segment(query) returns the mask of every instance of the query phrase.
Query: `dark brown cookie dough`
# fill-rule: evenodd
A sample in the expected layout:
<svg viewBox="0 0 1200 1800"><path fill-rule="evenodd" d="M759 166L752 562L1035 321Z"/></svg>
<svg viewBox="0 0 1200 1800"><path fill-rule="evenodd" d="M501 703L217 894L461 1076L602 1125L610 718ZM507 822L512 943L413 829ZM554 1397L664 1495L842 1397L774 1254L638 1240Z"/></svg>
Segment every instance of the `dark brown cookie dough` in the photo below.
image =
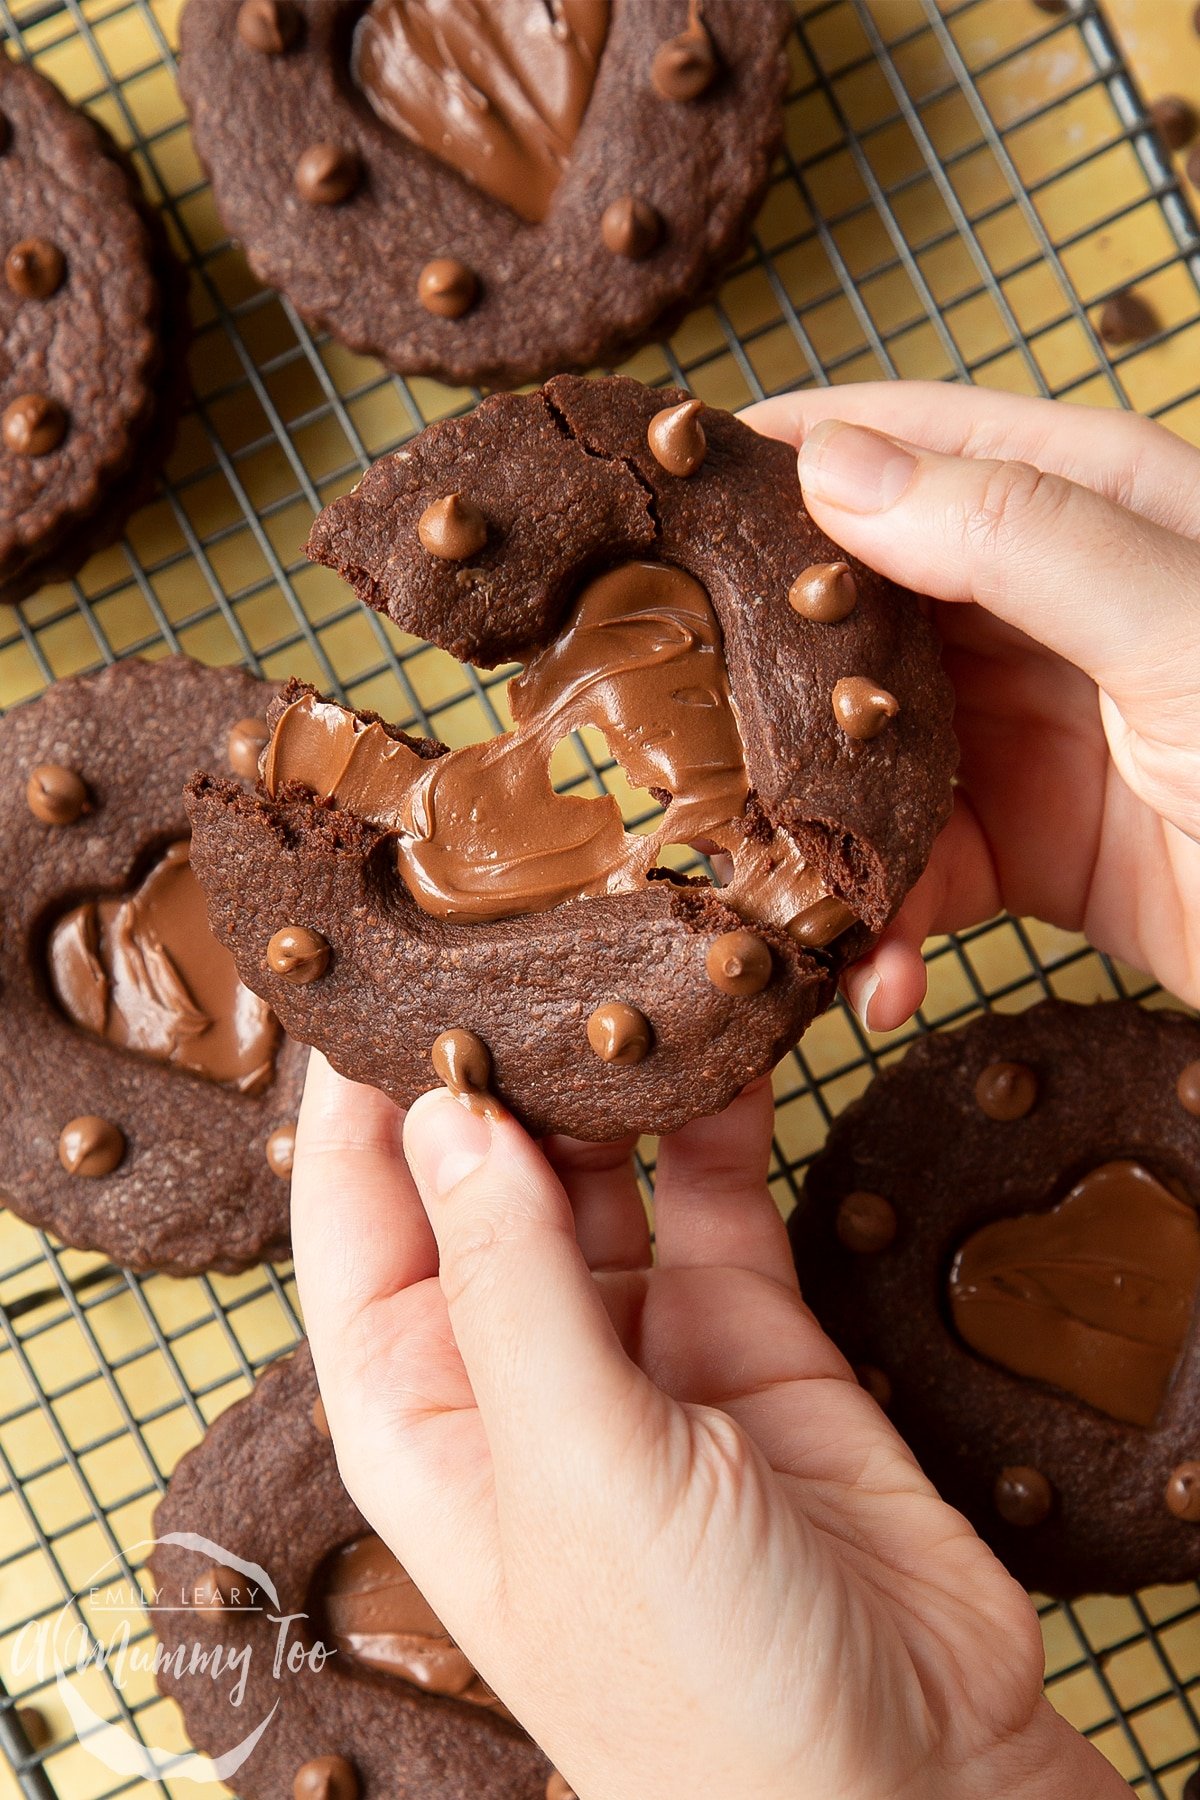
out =
<svg viewBox="0 0 1200 1800"><path fill-rule="evenodd" d="M156 215L145 205L133 170L101 128L68 105L45 77L0 55L0 114L7 122L0 154L0 601L17 602L39 587L73 573L91 553L118 537L131 511L147 496L174 434L187 383L184 362L188 332L183 278Z"/></svg>
<svg viewBox="0 0 1200 1800"><path fill-rule="evenodd" d="M181 87L223 220L261 279L283 290L307 318L398 369L464 382L512 385L559 370L616 361L641 341L666 332L744 245L781 138L789 6L778 0L443 0L306 0L306 4L190 0L181 23ZM451 55L450 84L479 84L472 104L442 109L446 69L408 90L401 72L420 60L404 37L427 11Z"/></svg>
<svg viewBox="0 0 1200 1800"><path fill-rule="evenodd" d="M810 1172L790 1230L805 1299L854 1366L885 1377L889 1414L946 1498L960 1508L1026 1586L1055 1596L1132 1590L1200 1575L1200 1349L1195 1305L1200 1259L1200 1022L1124 1001L1089 1006L1047 1001L1016 1017L990 1013L962 1030L924 1037L839 1118ZM895 1230L867 1243L846 1229L887 1203Z"/></svg>
<svg viewBox="0 0 1200 1800"><path fill-rule="evenodd" d="M855 565L853 610L830 622L803 616L788 597L799 574L836 554L802 512L791 452L722 414L629 381L561 378L537 395L495 397L462 422L435 427L376 468L316 523L309 549L410 630L484 664L523 652L527 670L509 689L516 738L453 753L327 706L298 685L275 712L267 791L254 796L217 777L200 777L189 791L195 858L217 934L294 1035L319 1045L337 1067L407 1103L435 1082L434 1045L446 1030L471 1031L490 1053L493 1090L533 1129L603 1139L634 1129L667 1131L720 1106L779 1058L832 997L837 970L888 921L921 868L948 807L955 752L936 642L913 598ZM601 727L632 782L672 801L658 830L668 842L727 842L735 872L727 889L672 881L599 801L572 800L553 838L545 766L554 743L581 721ZM893 713L870 739L850 734L833 705L837 682L860 672L887 686ZM641 1015L637 1056L590 1021L617 1005ZM300 928L321 940L322 956L294 955L278 934ZM543 758L535 780L504 776L530 747ZM652 428L661 456L697 462L691 475L670 475L649 447Z"/></svg>
<svg viewBox="0 0 1200 1800"><path fill-rule="evenodd" d="M546 1800L555 1778L547 1760L495 1701L430 1616L421 1621L413 1592L376 1593L373 1612L407 1613L408 1631L392 1649L377 1637L371 1667L356 1657L352 1634L361 1576L376 1574L390 1562L340 1483L331 1444L313 1419L317 1388L309 1350L304 1346L262 1376L253 1394L221 1415L199 1446L183 1458L155 1515L156 1546L149 1563L159 1603L153 1622L168 1654L183 1647L185 1664L194 1644L249 1650L249 1670L242 1705L232 1709L226 1684L205 1673L178 1674L168 1659L159 1678L162 1691L179 1702L193 1745L213 1756L228 1750L277 1703L278 1710L236 1778L245 1800L272 1800L291 1793L301 1768L321 1758L337 1758L337 1777L368 1800ZM269 1612L231 1614L221 1603L245 1574L164 1538L168 1533L195 1534L266 1573L276 1593L265 1597ZM272 1673L278 1630L267 1615L306 1614L289 1626L289 1646L337 1645L337 1652L317 1671L309 1665L276 1681ZM400 1674L411 1649L436 1691L423 1691Z"/></svg>
<svg viewBox="0 0 1200 1800"><path fill-rule="evenodd" d="M262 1003L242 989L226 956L205 930L203 900L188 869L183 784L199 760L228 770L248 735L236 727L261 717L275 690L234 669L209 669L177 657L160 663L124 662L96 676L67 680L0 721L0 860L13 872L0 897L0 1197L14 1212L75 1246L101 1250L126 1266L180 1272L235 1269L288 1254L288 1186L274 1134L295 1122L307 1053L284 1036Z"/></svg>

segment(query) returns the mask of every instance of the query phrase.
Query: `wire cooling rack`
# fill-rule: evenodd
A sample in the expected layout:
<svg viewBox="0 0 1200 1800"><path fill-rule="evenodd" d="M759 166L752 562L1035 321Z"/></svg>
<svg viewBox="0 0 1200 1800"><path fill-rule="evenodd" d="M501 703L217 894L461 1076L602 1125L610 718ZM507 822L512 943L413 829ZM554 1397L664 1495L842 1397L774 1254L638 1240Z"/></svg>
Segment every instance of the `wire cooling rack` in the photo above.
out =
<svg viewBox="0 0 1200 1800"><path fill-rule="evenodd" d="M1021 0L798 0L786 144L747 257L672 339L625 365L642 379L685 381L707 400L730 407L796 385L887 376L939 377L1144 410L1200 441L1200 234L1102 14L1087 0L1058 15ZM434 418L469 408L477 395L393 377L306 330L286 301L257 287L221 230L187 132L173 77L177 0L0 0L0 32L129 145L192 273L195 401L157 500L136 516L123 543L18 612L0 607L0 707L30 699L53 679L123 656L179 650L279 677L292 673L456 744L496 728L503 672L482 678L368 613L299 552L312 514L378 456ZM90 1602L71 1598L106 1561L133 1573L155 1501L180 1453L301 1331L289 1270L185 1281L130 1275L0 1215L0 1740L25 1795L90 1799L152 1784L109 1775L69 1730L52 1682L23 1667L20 1629L67 1607L86 1628ZM1146 981L1057 930L1007 918L929 947L930 997L915 1025L888 1038L868 1037L841 1007L818 1024L779 1071L773 1186L784 1211L829 1120L912 1033L962 1022L985 1004L1018 1009L1044 994L1159 998ZM1177 1799L1200 1754L1200 1595L1192 1587L1043 1607L1050 1696L1144 1794ZM185 1743L180 1719L147 1680L118 1688L96 1671L84 1678L93 1708L162 1746ZM1162 322L1155 338L1110 358L1094 323L1106 295L1135 282ZM611 765L579 746L567 782L616 781Z"/></svg>

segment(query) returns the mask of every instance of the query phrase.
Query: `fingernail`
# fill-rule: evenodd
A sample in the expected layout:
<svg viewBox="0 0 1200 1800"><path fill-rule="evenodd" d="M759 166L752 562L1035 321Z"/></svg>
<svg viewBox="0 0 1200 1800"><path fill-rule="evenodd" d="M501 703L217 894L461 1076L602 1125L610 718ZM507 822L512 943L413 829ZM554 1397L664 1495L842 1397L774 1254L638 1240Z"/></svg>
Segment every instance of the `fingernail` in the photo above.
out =
<svg viewBox="0 0 1200 1800"><path fill-rule="evenodd" d="M443 1199L481 1166L491 1149L493 1119L485 1112L463 1105L444 1091L434 1091L419 1098L407 1115L404 1138L405 1151L411 1171L422 1193Z"/></svg>
<svg viewBox="0 0 1200 1800"><path fill-rule="evenodd" d="M881 976L877 970L850 970L844 978L847 997L860 1023L866 1031L871 1032L870 1007L881 984Z"/></svg>
<svg viewBox="0 0 1200 1800"><path fill-rule="evenodd" d="M908 487L918 466L916 457L897 441L863 427L828 419L818 424L805 438L799 454L799 476L806 497L858 514L877 513L892 508Z"/></svg>

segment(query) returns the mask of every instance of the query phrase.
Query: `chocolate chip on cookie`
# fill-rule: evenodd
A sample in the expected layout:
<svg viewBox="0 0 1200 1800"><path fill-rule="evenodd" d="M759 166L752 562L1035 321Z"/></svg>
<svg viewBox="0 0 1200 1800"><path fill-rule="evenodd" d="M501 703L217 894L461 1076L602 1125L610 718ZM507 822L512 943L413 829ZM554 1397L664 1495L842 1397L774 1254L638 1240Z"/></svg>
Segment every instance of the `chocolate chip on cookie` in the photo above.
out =
<svg viewBox="0 0 1200 1800"><path fill-rule="evenodd" d="M665 335L742 250L781 139L791 9L783 0L467 0L307 0L303 8L258 0L189 0L181 21L181 87L222 218L262 279L282 289L305 316L401 371L434 374L453 382L511 386L563 369L613 363L649 337Z"/></svg>
<svg viewBox="0 0 1200 1800"><path fill-rule="evenodd" d="M800 574L835 557L798 502L792 451L686 396L625 381L561 378L534 395L493 397L467 417L439 424L381 463L316 521L308 548L404 628L476 663L525 662L507 691L515 729L501 739L448 751L293 684L272 711L261 789L253 796L213 772L191 786L195 864L243 980L270 1003L294 1035L318 1044L340 1069L408 1103L439 1075L461 1088L445 1055L445 1033L471 1033L488 1068L477 1081L533 1128L597 1139L673 1127L720 1106L777 1060L832 997L837 971L885 926L920 871L948 807L955 750L937 644L913 597L855 565L853 610L831 622L801 615L788 598ZM648 789L665 809L650 829L629 834L613 797L555 796L547 769L557 742L584 725L599 729L634 787ZM887 729L849 738L830 699L848 671L864 667L888 683ZM670 846L699 843L732 859L727 885L677 878L665 858ZM276 953L280 933L301 925L329 946L318 978L304 985Z"/></svg>
<svg viewBox="0 0 1200 1800"><path fill-rule="evenodd" d="M198 763L226 766L233 727L263 713L274 691L240 671L208 669L178 658L152 664L130 661L94 676L69 679L0 721L0 782L10 797L0 812L0 858L22 874L0 891L0 1187L11 1210L76 1246L101 1250L128 1266L181 1272L235 1268L288 1253L287 1132L294 1134L306 1053L284 1037L270 1008L240 984L232 958L209 931L204 896L191 870L183 785Z"/></svg>
<svg viewBox="0 0 1200 1800"><path fill-rule="evenodd" d="M1200 1056L1200 1022L1125 1001L1084 1006L1050 1000L1016 1016L988 1014L963 1029L922 1038L841 1115L812 1167L790 1229L806 1301L852 1363L880 1370L892 1389L889 1413L934 1481L1029 1587L1054 1595L1128 1590L1200 1575L1200 1117L1179 1103L1180 1081ZM904 1229L872 1235L863 1197L879 1196Z"/></svg>
<svg viewBox="0 0 1200 1800"><path fill-rule="evenodd" d="M5 121L0 201L0 602L18 602L43 585L70 576L92 553L118 537L130 513L147 495L169 449L185 394L187 326L184 280L157 216L144 202L133 168L99 126L74 109L34 68L0 56L0 117Z"/></svg>

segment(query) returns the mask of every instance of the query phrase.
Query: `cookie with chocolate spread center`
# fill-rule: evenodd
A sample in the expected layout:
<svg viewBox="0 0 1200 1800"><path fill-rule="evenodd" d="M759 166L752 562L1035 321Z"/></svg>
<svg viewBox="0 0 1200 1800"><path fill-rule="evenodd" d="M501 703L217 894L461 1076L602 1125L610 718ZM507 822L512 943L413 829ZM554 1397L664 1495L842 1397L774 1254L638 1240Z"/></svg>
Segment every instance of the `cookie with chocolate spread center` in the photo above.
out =
<svg viewBox="0 0 1200 1800"><path fill-rule="evenodd" d="M285 1037L269 1005L242 985L231 956L208 931L204 898L191 867L182 786L199 759L244 779L254 774L266 731L264 713L276 690L235 669L215 670L178 658L156 663L124 662L98 675L67 680L0 721L0 778L8 797L0 815L0 856L14 877L0 895L0 1198L17 1214L78 1247L101 1250L126 1266L187 1273L205 1269L233 1270L288 1252L288 1176L306 1052Z"/></svg>
<svg viewBox="0 0 1200 1800"><path fill-rule="evenodd" d="M1200 1575L1200 1116L1200 1022L1125 1001L1084 1006L1051 1000L1017 1016L989 1014L963 1029L923 1038L838 1119L809 1176L790 1229L805 1299L869 1386L882 1382L890 1416L948 1500L961 1509L1026 1586L1060 1597L1088 1591L1123 1592ZM886 1210L888 1231L864 1230Z"/></svg>
<svg viewBox="0 0 1200 1800"><path fill-rule="evenodd" d="M368 1527L343 1488L324 1424L310 1353L306 1345L262 1375L252 1395L226 1411L178 1466L155 1516L156 1547L149 1561L158 1602L151 1619L167 1653L159 1677L161 1690L180 1703L191 1740L199 1750L219 1756L246 1735L247 1723L277 1712L237 1774L238 1791L249 1800L320 1793L350 1800L554 1800L571 1792L471 1666L398 1562ZM194 1645L210 1652L218 1644L243 1657L246 1676L240 1706L231 1706L229 1684L213 1681L193 1657ZM290 1616L289 1643L306 1653L302 1665L273 1673L281 1616ZM225 1564L185 1546L197 1537L220 1548ZM315 1645L335 1654L312 1657Z"/></svg>
<svg viewBox="0 0 1200 1800"><path fill-rule="evenodd" d="M217 934L293 1034L317 1044L339 1068L407 1103L441 1076L463 1092L490 1088L533 1129L602 1140L636 1129L664 1131L720 1106L777 1060L832 997L838 970L884 927L919 873L948 808L955 749L937 644L912 595L842 559L803 512L791 450L682 394L563 376L531 396L499 396L387 457L315 522L309 554L347 575L360 596L410 630L473 662L524 661L509 689L513 731L451 752L293 685L270 714L271 734L258 795L206 774L190 787L195 861ZM662 817L629 834L613 797L554 794L548 770L555 745L583 726L600 730L630 782L661 801ZM670 846L697 843L729 860L727 885L678 879L665 864Z"/></svg>
<svg viewBox="0 0 1200 1800"><path fill-rule="evenodd" d="M442 0L189 0L181 24L181 86L222 217L261 279L282 289L306 317L397 369L462 382L514 385L559 370L614 362L647 337L665 334L744 246L781 139L790 7L780 0Z"/></svg>
<svg viewBox="0 0 1200 1800"><path fill-rule="evenodd" d="M70 106L43 76L0 55L0 601L17 602L39 587L73 573L93 551L115 540L133 508L146 498L174 434L186 387L184 359L188 335L184 282L157 217L145 203L131 166L100 127Z"/></svg>

